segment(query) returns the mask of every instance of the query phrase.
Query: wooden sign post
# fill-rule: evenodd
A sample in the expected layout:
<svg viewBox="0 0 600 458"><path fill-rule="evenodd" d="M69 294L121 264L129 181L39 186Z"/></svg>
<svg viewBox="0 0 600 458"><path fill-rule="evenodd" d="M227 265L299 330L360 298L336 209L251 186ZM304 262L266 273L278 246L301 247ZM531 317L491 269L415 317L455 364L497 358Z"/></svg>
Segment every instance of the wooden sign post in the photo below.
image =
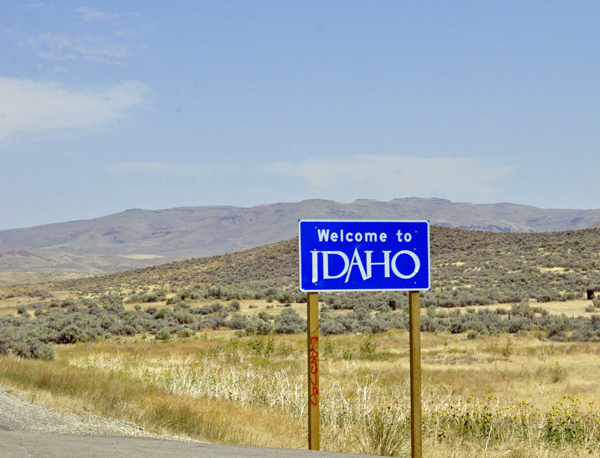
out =
<svg viewBox="0 0 600 458"><path fill-rule="evenodd" d="M420 292L431 288L429 234L429 221L355 221L333 220L299 220L299 269L300 291L307 293L308 408L308 444L310 450L320 450L319 385L319 346L318 291L407 291L409 295L411 413L411 432L412 458L422 458L421 366L420 335Z"/></svg>
<svg viewBox="0 0 600 458"><path fill-rule="evenodd" d="M420 293L417 291L409 291L409 313L410 369L411 403L411 458L422 458L422 422L421 399L421 355L420 332Z"/></svg>
<svg viewBox="0 0 600 458"><path fill-rule="evenodd" d="M307 339L308 361L308 442L309 450L320 450L320 421L319 398L319 332L318 309L318 293L312 292L307 292Z"/></svg>

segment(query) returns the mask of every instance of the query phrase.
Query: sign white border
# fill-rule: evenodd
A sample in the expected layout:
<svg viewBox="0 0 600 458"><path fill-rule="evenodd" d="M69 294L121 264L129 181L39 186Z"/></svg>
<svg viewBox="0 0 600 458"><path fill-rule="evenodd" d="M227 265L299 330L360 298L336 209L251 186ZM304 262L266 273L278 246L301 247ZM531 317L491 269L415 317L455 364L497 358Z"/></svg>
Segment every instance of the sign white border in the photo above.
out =
<svg viewBox="0 0 600 458"><path fill-rule="evenodd" d="M331 292L349 292L372 291L427 291L431 290L431 268L430 229L431 225L429 220L332 220L328 219L318 220L306 219L308 220L298 220L298 236L299 240L298 244L299 266L299 292L320 292L324 293ZM363 289L302 289L302 251L300 231L300 223L310 223L312 222L337 223L419 223L425 223L427 226L427 245L428 261L427 265L428 273L428 283L427 288L385 288Z"/></svg>

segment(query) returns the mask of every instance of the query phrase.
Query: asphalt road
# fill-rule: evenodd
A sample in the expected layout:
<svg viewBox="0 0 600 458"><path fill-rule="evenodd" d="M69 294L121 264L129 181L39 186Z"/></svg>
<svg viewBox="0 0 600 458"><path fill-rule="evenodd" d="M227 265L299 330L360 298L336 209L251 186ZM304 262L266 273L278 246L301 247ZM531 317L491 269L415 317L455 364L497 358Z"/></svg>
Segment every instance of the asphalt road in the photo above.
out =
<svg viewBox="0 0 600 458"><path fill-rule="evenodd" d="M0 430L0 458L166 458L170 457L181 458L250 458L258 457L271 458L348 458L361 456L356 455L300 450L278 449L208 444L172 441L133 437L114 437L66 435L31 432Z"/></svg>

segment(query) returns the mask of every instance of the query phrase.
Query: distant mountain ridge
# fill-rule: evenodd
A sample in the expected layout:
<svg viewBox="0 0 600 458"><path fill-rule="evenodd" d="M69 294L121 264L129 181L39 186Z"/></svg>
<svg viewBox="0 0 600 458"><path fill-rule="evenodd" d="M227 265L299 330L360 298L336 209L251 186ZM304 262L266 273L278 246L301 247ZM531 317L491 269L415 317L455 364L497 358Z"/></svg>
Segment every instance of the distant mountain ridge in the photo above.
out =
<svg viewBox="0 0 600 458"><path fill-rule="evenodd" d="M11 250L0 254L0 271L17 271L38 272L49 271L76 272L84 274L93 274L116 273L126 270L131 270L166 263L175 259L149 255L94 255L62 251L47 251Z"/></svg>
<svg viewBox="0 0 600 458"><path fill-rule="evenodd" d="M534 232L561 231L587 228L600 223L600 210L575 210L545 209L509 203L485 204L458 203L436 198L403 198L385 202L370 200L360 200L347 204L326 200L307 200L295 203L281 203L261 205L248 208L228 206L185 207L159 210L134 209L94 219L51 224L28 228L0 230L0 270L64 270L95 273L125 270L161 262L156 256L164 257L164 262L179 259L228 253L289 239L297 235L297 219L382 219L430 220L433 225L498 232ZM70 253L70 258L48 256L39 252ZM9 253L12 250L25 250L33 253ZM81 255L92 255L86 258Z"/></svg>

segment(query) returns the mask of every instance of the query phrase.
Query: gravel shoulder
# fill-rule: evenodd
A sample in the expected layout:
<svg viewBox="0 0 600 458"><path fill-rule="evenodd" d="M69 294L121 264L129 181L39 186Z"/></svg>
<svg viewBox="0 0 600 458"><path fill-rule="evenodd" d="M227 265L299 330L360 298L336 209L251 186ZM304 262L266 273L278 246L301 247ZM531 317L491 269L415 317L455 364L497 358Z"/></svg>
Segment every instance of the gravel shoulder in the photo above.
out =
<svg viewBox="0 0 600 458"><path fill-rule="evenodd" d="M120 420L91 415L87 417L56 412L39 405L28 403L11 388L0 385L0 458L162 458L172 456L180 458L290 458L348 458L361 456L303 450L273 449L265 448L211 444L169 436L160 436L153 434L134 424Z"/></svg>
<svg viewBox="0 0 600 458"><path fill-rule="evenodd" d="M148 437L166 439L183 439L166 436L158 436L133 423L120 420L92 415L84 417L73 414L55 412L48 409L43 406L29 403L17 394L9 394L8 391L18 393L18 391L0 384L0 430L59 434L105 436L121 436Z"/></svg>

